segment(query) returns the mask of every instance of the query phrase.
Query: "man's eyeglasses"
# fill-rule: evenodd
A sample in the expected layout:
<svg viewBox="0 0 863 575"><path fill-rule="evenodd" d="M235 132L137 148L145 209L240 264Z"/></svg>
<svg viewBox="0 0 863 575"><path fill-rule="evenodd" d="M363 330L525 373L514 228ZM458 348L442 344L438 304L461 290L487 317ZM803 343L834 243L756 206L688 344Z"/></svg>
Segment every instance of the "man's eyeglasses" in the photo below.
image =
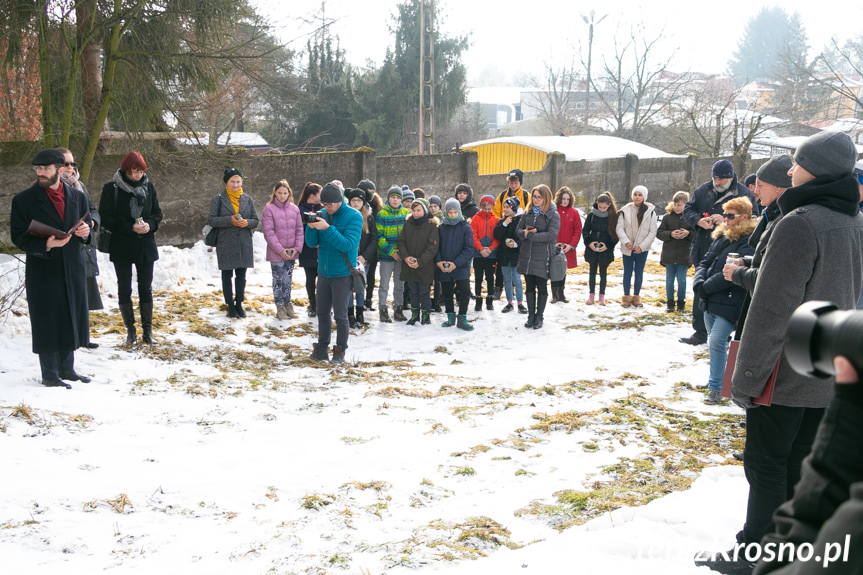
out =
<svg viewBox="0 0 863 575"><path fill-rule="evenodd" d="M36 165L32 166L33 169L37 174L43 172L51 172L50 168L54 167L54 163L49 165Z"/></svg>
<svg viewBox="0 0 863 575"><path fill-rule="evenodd" d="M330 208L340 204L337 203L322 203L321 205L325 208Z"/></svg>

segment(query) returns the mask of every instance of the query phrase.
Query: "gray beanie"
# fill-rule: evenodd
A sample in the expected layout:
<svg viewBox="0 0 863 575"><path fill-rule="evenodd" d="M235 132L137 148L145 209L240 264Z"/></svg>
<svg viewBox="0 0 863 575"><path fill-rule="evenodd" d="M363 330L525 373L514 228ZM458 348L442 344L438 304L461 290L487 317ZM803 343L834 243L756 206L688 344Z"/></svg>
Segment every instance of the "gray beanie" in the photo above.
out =
<svg viewBox="0 0 863 575"><path fill-rule="evenodd" d="M791 177L788 173L794 163L790 155L784 154L782 155L773 157L760 167L756 172L757 179L777 187L786 189L792 187Z"/></svg>
<svg viewBox="0 0 863 575"><path fill-rule="evenodd" d="M440 197L436 195L431 195L428 199L429 204L435 204L440 208L444 207L442 205L442 201Z"/></svg>
<svg viewBox="0 0 863 575"><path fill-rule="evenodd" d="M852 172L857 161L857 149L850 137L843 132L836 132L824 131L807 138L797 149L794 155L794 161L815 177L825 176L833 178L841 177Z"/></svg>
<svg viewBox="0 0 863 575"><path fill-rule="evenodd" d="M343 200L343 191L339 186L332 182L325 184L320 194L321 203L326 203L330 204L341 203Z"/></svg>
<svg viewBox="0 0 863 575"><path fill-rule="evenodd" d="M414 201L412 200L416 199L415 194L410 190L405 190L403 186L402 191L402 199L404 203L408 203Z"/></svg>
<svg viewBox="0 0 863 575"><path fill-rule="evenodd" d="M400 186L394 185L388 190L387 195L387 199L393 195L398 196L401 200L402 196L402 189Z"/></svg>
<svg viewBox="0 0 863 575"><path fill-rule="evenodd" d="M363 192L368 193L371 189L376 191L376 187L373 181L367 179L363 179L357 184L357 188L363 190Z"/></svg>

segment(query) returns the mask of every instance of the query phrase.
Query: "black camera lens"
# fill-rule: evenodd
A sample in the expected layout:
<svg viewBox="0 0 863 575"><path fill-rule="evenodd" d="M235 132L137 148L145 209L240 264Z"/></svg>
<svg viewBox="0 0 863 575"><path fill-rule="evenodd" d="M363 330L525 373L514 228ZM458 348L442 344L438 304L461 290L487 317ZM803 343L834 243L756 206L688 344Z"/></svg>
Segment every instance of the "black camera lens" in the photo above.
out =
<svg viewBox="0 0 863 575"><path fill-rule="evenodd" d="M810 301L800 306L792 315L788 330L786 342L786 357L790 366L798 373L812 377L825 378L834 375L833 358L837 356L846 356L860 375L863 373L863 310L849 311L840 311L834 303L823 301Z"/></svg>

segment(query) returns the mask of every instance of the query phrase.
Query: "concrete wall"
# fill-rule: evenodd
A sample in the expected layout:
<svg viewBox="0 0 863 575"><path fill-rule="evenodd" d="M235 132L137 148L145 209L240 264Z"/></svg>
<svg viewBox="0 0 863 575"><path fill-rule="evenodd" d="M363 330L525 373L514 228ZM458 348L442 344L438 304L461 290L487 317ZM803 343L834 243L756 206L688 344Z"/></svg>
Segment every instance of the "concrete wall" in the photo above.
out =
<svg viewBox="0 0 863 575"><path fill-rule="evenodd" d="M283 178L288 180L297 200L306 182L325 183L337 178L350 188L364 178L373 179L382 195L394 183L423 188L428 195L437 194L444 200L452 196L456 185L464 181L472 186L476 199L487 193L496 195L506 188L506 175L477 175L477 154L471 151L437 155L377 157L372 149L364 148L355 151L274 156L251 156L242 150L216 154L199 150L172 152L148 151L145 156L149 176L157 190L165 217L156 239L162 244L187 245L199 240L212 197L223 189L222 174L226 167L236 167L244 171L244 191L252 196L259 214L269 199L272 184ZM526 190L543 183L555 191L565 184L575 192L578 206L589 207L599 193L610 190L621 205L629 200L629 191L641 183L649 188L649 201L662 208L677 190L691 190L710 179L710 170L716 159L692 157L642 160L634 156L595 161L566 162L562 154L551 154L542 170L525 173L523 184ZM6 176L4 186L0 190L0 239L10 247L8 222L12 196L32 184L34 177L29 161L39 148L35 143L0 144L0 168ZM98 204L103 184L110 181L123 157L119 155L98 156L87 184L93 200ZM753 172L764 160L748 162Z"/></svg>

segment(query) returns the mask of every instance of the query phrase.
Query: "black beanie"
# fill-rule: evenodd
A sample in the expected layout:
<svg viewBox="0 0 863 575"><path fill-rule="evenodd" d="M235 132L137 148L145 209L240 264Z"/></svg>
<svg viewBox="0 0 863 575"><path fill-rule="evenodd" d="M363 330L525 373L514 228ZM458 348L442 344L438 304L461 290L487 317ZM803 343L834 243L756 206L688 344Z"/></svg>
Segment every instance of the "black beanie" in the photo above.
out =
<svg viewBox="0 0 863 575"><path fill-rule="evenodd" d="M368 179L363 179L357 184L357 188L361 189L366 195L366 197L370 197L370 191L376 191L376 186L374 182Z"/></svg>
<svg viewBox="0 0 863 575"><path fill-rule="evenodd" d="M332 182L325 184L321 192L320 199L321 203L334 204L342 202L344 195L342 189L337 185Z"/></svg>
<svg viewBox="0 0 863 575"><path fill-rule="evenodd" d="M792 187L791 177L788 173L794 163L790 155L784 154L785 155L776 156L770 159L757 170L757 178L762 181L777 187L786 189Z"/></svg>
<svg viewBox="0 0 863 575"><path fill-rule="evenodd" d="M508 177L508 178L515 177L517 178L520 184L523 182L523 171L519 169L514 169L509 172Z"/></svg>
<svg viewBox="0 0 863 575"><path fill-rule="evenodd" d="M243 174L242 171L236 168L228 168L224 170L223 181L225 184L231 177L236 176L243 178Z"/></svg>
<svg viewBox="0 0 863 575"><path fill-rule="evenodd" d="M361 198L365 203L365 191L359 188L348 188L344 193L344 197L349 203L351 199L356 198Z"/></svg>

